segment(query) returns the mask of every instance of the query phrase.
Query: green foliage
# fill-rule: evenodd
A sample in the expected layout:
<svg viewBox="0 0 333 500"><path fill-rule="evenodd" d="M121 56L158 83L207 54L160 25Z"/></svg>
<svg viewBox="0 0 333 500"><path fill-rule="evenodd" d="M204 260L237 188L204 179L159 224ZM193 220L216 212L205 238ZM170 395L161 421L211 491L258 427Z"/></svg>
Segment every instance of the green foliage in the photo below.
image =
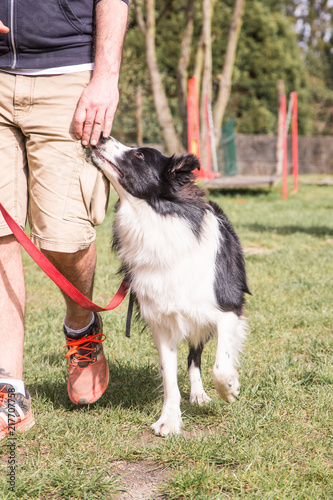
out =
<svg viewBox="0 0 333 500"><path fill-rule="evenodd" d="M314 50L304 50L304 36L300 33L298 37L295 30L295 2L291 0L246 0L245 8L234 68L231 96L224 120L235 117L237 131L243 133L256 133L275 134L277 129L277 117L278 105L277 82L283 80L288 94L292 91L298 91L299 119L299 134L306 135L321 133L331 133L331 111L333 103L332 41L319 40ZM113 133L124 142L136 142L135 98L137 86L141 86L143 94L143 122L144 142L162 143L162 139L155 111L146 59L144 38L136 22L134 11L132 7L128 33L126 38L120 84L121 99L114 126ZM166 90L176 129L181 133L181 122L179 114L177 96L177 68L186 15L187 2L161 0L156 2L156 49L159 67ZM212 19L213 85L213 95L216 95L218 79L222 71L234 0L216 0ZM201 1L197 0L195 22L189 76L192 75L202 21ZM331 18L327 17L325 23L331 23Z"/></svg>
<svg viewBox="0 0 333 500"><path fill-rule="evenodd" d="M233 80L234 84L231 99L229 104L228 113L237 117L238 131L244 133L276 133L277 127L277 112L278 104L277 81L284 80L286 94L292 91L296 91L300 94L298 99L300 120L299 127L299 133L305 135L311 133L311 110L307 105L310 95L304 62L301 57L301 51L297 44L297 38L289 20L283 16L281 12L271 12L266 3L260 0L247 0L246 5L235 65Z"/></svg>
<svg viewBox="0 0 333 500"><path fill-rule="evenodd" d="M284 0L286 5L286 9L290 17L299 26L297 31L299 43L303 50L303 54L306 70L310 77L308 87L310 94L309 102L313 109L313 117L312 134L332 134L332 110L333 102L332 71L333 55L332 50L333 46L332 33L332 3L328 0L304 0L301 2L294 0Z"/></svg>

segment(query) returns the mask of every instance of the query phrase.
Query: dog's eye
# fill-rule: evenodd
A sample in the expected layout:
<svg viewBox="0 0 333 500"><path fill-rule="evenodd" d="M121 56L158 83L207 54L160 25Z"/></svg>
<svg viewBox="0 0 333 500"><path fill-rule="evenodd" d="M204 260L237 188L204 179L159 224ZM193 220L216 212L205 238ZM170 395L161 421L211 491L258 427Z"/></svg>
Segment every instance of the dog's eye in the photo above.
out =
<svg viewBox="0 0 333 500"><path fill-rule="evenodd" d="M141 160L144 160L144 154L141 152L135 152L134 155Z"/></svg>

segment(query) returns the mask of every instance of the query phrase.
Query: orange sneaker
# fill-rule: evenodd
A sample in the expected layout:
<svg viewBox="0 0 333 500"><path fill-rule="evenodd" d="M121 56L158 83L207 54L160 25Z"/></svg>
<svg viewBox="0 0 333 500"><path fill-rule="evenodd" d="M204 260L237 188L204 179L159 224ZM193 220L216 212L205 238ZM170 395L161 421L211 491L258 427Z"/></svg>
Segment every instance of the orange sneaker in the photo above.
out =
<svg viewBox="0 0 333 500"><path fill-rule="evenodd" d="M102 396L106 389L109 381L109 370L107 362L103 352L102 342L107 338L102 332L102 321L100 315L95 313L95 321L80 338L77 339L67 333L64 326L64 331L67 342L66 346L68 349L66 356L69 360L68 394L72 402L76 404L87 404L95 402Z"/></svg>
<svg viewBox="0 0 333 500"><path fill-rule="evenodd" d="M16 393L15 390L11 384L6 383L0 386L0 439L2 439L8 435L13 435L15 432L22 433L31 428L35 423L32 415L31 406L31 398L27 389L25 389L25 394Z"/></svg>

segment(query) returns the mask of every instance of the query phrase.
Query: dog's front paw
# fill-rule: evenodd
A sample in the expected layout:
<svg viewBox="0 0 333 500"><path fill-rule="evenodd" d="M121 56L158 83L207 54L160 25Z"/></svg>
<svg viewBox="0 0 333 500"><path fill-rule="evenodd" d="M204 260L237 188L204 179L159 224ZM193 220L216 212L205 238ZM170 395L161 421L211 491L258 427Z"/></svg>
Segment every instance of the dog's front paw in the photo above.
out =
<svg viewBox="0 0 333 500"><path fill-rule="evenodd" d="M151 427L154 431L155 435L165 437L171 434L181 434L182 421L181 417L177 415L171 415L163 416L163 413L161 417L158 421L151 425Z"/></svg>
<svg viewBox="0 0 333 500"><path fill-rule="evenodd" d="M239 380L238 378L238 374L236 370L234 370L230 373L225 373L214 367L213 374L213 380L215 387L221 398L227 402L234 402L235 398L239 396L240 388Z"/></svg>
<svg viewBox="0 0 333 500"><path fill-rule="evenodd" d="M190 403L193 404L197 404L200 406L210 402L211 400L211 399L204 391L200 393L191 393L189 400Z"/></svg>

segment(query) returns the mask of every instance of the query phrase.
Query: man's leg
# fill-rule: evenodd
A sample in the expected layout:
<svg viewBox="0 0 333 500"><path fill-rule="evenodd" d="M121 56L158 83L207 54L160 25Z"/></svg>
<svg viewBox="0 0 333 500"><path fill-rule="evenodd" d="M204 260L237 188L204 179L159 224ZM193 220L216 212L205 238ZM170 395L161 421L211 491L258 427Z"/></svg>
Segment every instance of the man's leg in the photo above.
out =
<svg viewBox="0 0 333 500"><path fill-rule="evenodd" d="M1 379L12 378L22 380L24 328L25 290L21 250L20 246L5 222L2 216L0 216L0 385ZM1 101L0 106L0 199L5 208L23 229L27 215L27 162L25 152L25 138L19 128L15 126L13 103L15 92L15 76L0 72Z"/></svg>
<svg viewBox="0 0 333 500"><path fill-rule="evenodd" d="M13 431L14 423L16 432L23 432L34 425L31 409L31 399L29 393L25 388L22 378L23 356L24 324L25 292L21 249L1 215L0 220L0 440ZM14 122L13 106L15 91L15 76L0 72L0 85L1 91L0 116L0 200L19 225L24 228L27 214L27 165L25 151L25 137Z"/></svg>
<svg viewBox="0 0 333 500"><path fill-rule="evenodd" d="M0 340L1 344L0 351L0 440L15 431L23 433L35 424L31 409L31 399L29 393L25 388L22 378L23 358L25 291L22 259L20 245L13 235L0 237Z"/></svg>
<svg viewBox="0 0 333 500"><path fill-rule="evenodd" d="M1 341L0 356L0 390L1 388L1 379L14 378L22 381L23 357L24 325L25 291L21 249L20 245L16 240L14 236L11 235L0 238L0 319L0 337Z"/></svg>
<svg viewBox="0 0 333 500"><path fill-rule="evenodd" d="M46 256L65 277L82 293L91 300L92 299L94 275L96 262L96 248L93 242L87 249L72 253L55 252L44 250L42 251ZM92 318L92 313L82 308L72 301L68 296L64 294L66 305L66 314L64 322L66 326L74 330L82 329L88 325Z"/></svg>
<svg viewBox="0 0 333 500"><path fill-rule="evenodd" d="M48 77L40 76L30 82L31 108L28 114L18 114L22 130L26 136L26 147L29 170L29 221L31 225L31 238L58 269L79 291L91 299L96 261L95 234L94 226L101 222L105 216L108 194L108 185L106 179L91 165L85 161L85 151L73 131L73 119L75 110L83 90L90 81L90 72L60 75ZM102 396L107 386L109 377L108 365L103 353L102 343L104 338L100 316L83 309L65 295L66 307L64 327L69 365L68 392L70 399L77 404L85 404L92 403ZM26 96L26 90L30 81L19 79L22 96Z"/></svg>
<svg viewBox="0 0 333 500"><path fill-rule="evenodd" d="M32 240L47 252L56 265L84 294L91 297L96 256L93 242L95 234L93 226L104 218L108 189L103 180L97 196L96 185L99 174L92 166L86 165L83 150L73 131L73 118L77 103L85 86L89 83L90 72L52 77L29 77L0 74L2 97L0 108L0 157L2 161L0 167L0 198L5 207L24 229L27 212L27 195L29 183L29 218ZM67 300L67 309L65 321L70 329L64 328L68 351L66 356L69 360L69 374L68 393L74 403L90 403L97 400L104 392L108 383L108 368L101 344L104 339L100 317L83 310ZM22 310L22 321L17 329L12 318L8 321L8 313L2 314L7 305L5 299L1 298L0 337L1 352L6 360L6 370L17 374L20 379L11 378L9 383L15 384L16 393L24 395L18 402L18 422L25 420L30 427L33 422L30 406L30 397L24 386L22 379L23 317L24 304ZM10 386L5 374L0 374L0 439L8 433L6 421L7 412L6 407ZM0 217L0 236L7 237L9 233L8 227ZM10 285L14 286L16 276L9 276L6 262L6 267L2 280L8 279ZM20 266L13 264L15 272L19 272ZM23 277L18 282L24 287ZM0 261L4 263L5 259L0 256ZM9 355L5 349L10 349Z"/></svg>
<svg viewBox="0 0 333 500"><path fill-rule="evenodd" d="M66 305L66 313L64 323L64 331L67 342L69 363L68 394L71 400L77 404L85 404L94 402L103 394L108 384L109 376L108 367L101 344L103 340L101 317L83 309L64 294ZM71 253L54 252L46 250L42 251L55 266L77 289L91 300L93 289L94 274L96 262L96 246L92 242L87 249Z"/></svg>

